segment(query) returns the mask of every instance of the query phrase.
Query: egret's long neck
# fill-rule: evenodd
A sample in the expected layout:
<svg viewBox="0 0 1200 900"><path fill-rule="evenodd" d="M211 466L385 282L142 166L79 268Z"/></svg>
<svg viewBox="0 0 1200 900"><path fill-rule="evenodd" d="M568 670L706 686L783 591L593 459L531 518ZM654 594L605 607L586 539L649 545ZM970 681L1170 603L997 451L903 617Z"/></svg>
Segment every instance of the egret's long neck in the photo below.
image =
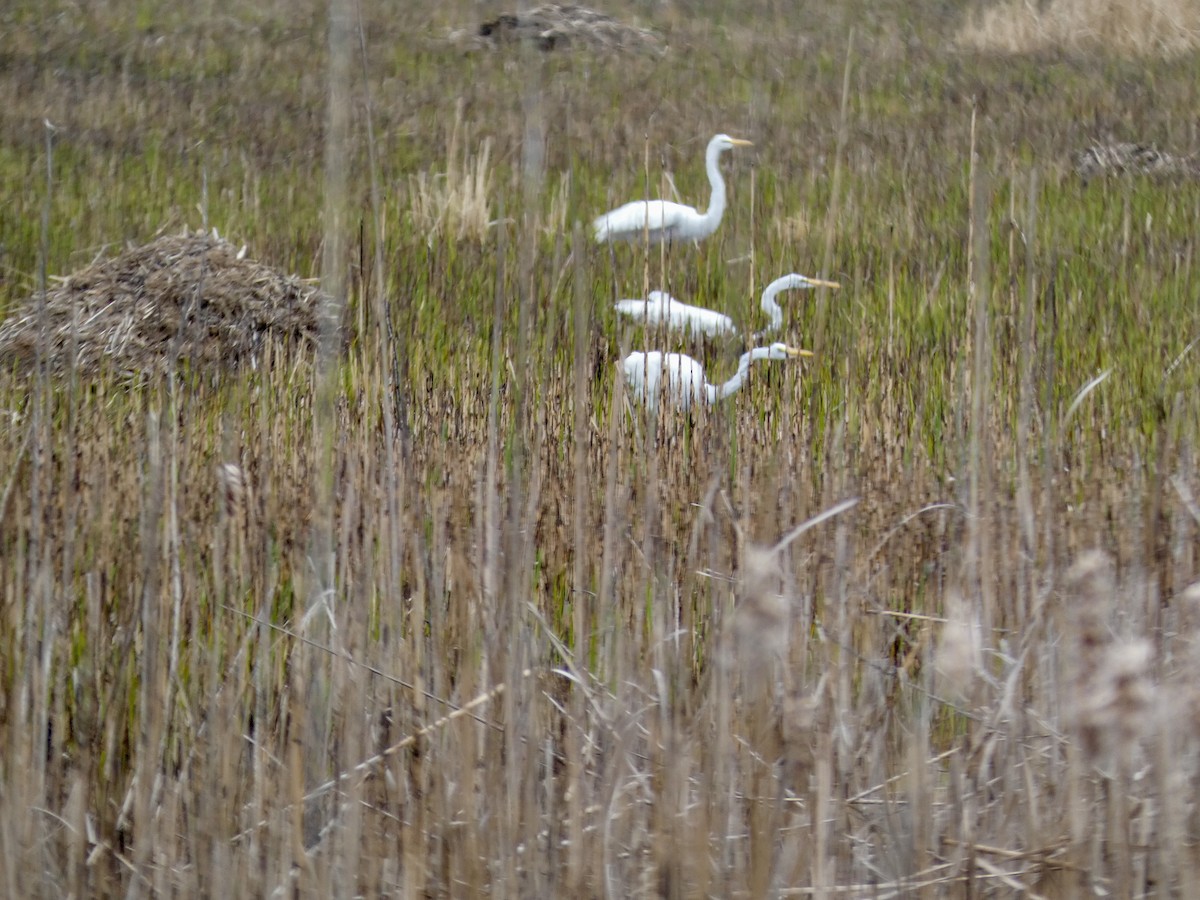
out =
<svg viewBox="0 0 1200 900"><path fill-rule="evenodd" d="M774 298L783 290L803 287L807 283L793 273L777 279L764 290L761 299L761 307L770 318L770 326L762 333L777 330L783 326L783 314L782 309Z"/></svg>
<svg viewBox="0 0 1200 900"><path fill-rule="evenodd" d="M719 386L710 384L706 384L709 402L712 403L729 396L739 390L742 386L748 373L750 365L755 360L767 358L770 352L769 348L754 348L740 357L738 371L728 380Z"/></svg>
<svg viewBox="0 0 1200 900"><path fill-rule="evenodd" d="M726 187L719 166L721 147L711 142L706 151L706 169L711 188L710 203L704 215L704 220L715 228L715 224L720 221L726 206Z"/></svg>

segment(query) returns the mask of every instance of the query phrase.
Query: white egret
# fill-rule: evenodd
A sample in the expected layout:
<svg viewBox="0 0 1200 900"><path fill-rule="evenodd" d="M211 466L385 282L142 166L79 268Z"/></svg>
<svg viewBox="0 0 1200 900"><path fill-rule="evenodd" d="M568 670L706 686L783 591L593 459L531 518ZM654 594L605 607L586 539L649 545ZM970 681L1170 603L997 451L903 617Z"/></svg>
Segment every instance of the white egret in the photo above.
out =
<svg viewBox="0 0 1200 900"><path fill-rule="evenodd" d="M641 200L628 203L597 218L593 223L596 242L616 240L641 240L645 234L651 244L679 239L699 240L712 234L720 224L726 204L725 184L719 169L719 157L721 153L736 146L752 146L751 142L719 134L710 139L706 152L706 168L712 191L708 209L702 214L692 207L663 200Z"/></svg>
<svg viewBox="0 0 1200 900"><path fill-rule="evenodd" d="M738 329L730 317L709 309L684 303L662 291L651 291L646 300L620 300L614 305L618 313L644 321L649 326L665 325L668 329L680 331L692 336L721 336L738 334ZM763 292L760 306L770 317L770 325L756 336L764 335L779 329L783 322L783 312L775 298L781 291L789 289L809 289L817 287L839 288L840 284L792 273L775 280Z"/></svg>
<svg viewBox="0 0 1200 900"><path fill-rule="evenodd" d="M767 359L779 360L813 355L810 351L797 349L778 342L766 347L755 348L740 357L738 369L734 376L721 385L706 382L703 364L685 354L656 352L632 352L622 362L626 382L635 399L655 410L660 393L665 393L669 402L678 409L685 410L700 404L713 404L739 390L744 382L752 362Z"/></svg>

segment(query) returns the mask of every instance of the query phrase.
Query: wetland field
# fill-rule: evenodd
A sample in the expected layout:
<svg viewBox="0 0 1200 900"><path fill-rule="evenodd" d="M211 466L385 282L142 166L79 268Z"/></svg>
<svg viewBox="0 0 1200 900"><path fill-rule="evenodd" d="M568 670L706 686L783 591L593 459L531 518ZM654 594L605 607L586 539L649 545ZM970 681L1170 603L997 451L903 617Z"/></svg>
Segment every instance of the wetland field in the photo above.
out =
<svg viewBox="0 0 1200 900"><path fill-rule="evenodd" d="M579 32L478 26L519 9L494 2L96 2L9 0L0 10L0 888L5 897L1187 897L1200 876L1200 447L1200 61L1195 3L1014 4L1000 17L979 2L612 1ZM841 287L784 293L781 339L814 355L755 364L743 389L710 408L650 413L632 398L617 365L631 350L675 350L700 358L714 382L733 375L745 338L680 338L618 318L612 304L659 288L760 331L762 287L793 270ZM51 335L50 299L129 247L214 229L228 245L224 301L255 304L239 335L198 323L216 273L171 272L174 308L143 269L112 278L143 303L123 318L98 281ZM704 144L719 131L753 142L721 157L730 202L717 233L697 243L596 245L591 220L626 201L654 195L705 205ZM321 303L285 341L267 282ZM39 338L15 355L3 329L23 315Z"/></svg>

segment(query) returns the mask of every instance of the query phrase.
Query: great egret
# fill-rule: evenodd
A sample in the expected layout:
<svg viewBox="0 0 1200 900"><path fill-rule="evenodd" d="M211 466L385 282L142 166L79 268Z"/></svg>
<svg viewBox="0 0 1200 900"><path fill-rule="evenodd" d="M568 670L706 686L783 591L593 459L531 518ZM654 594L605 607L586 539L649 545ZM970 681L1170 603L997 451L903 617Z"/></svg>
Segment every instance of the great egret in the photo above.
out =
<svg viewBox="0 0 1200 900"><path fill-rule="evenodd" d="M661 392L665 392L669 402L678 409L685 410L697 404L713 404L739 390L744 382L752 362L765 359L786 359L813 355L810 351L797 349L778 342L766 347L755 348L740 356L738 369L732 378L718 386L706 381L703 366L700 362L685 354L656 352L632 352L622 362L625 378L634 398L655 410Z"/></svg>
<svg viewBox="0 0 1200 900"><path fill-rule="evenodd" d="M645 234L651 244L679 239L699 240L712 234L720 224L726 204L726 188L718 166L719 154L736 146L752 146L751 142L719 134L710 139L706 152L706 168L712 191L708 209L702 214L692 207L663 200L641 200L628 203L597 218L593 223L596 242L616 240L641 240Z"/></svg>
<svg viewBox="0 0 1200 900"><path fill-rule="evenodd" d="M662 291L651 291L646 300L619 300L614 307L621 314L642 320L649 326L664 325L669 329L681 331L693 336L720 336L738 334L738 329L729 316L701 307L687 304ZM817 287L839 288L840 284L792 273L775 280L764 291L761 298L761 308L770 316L770 325L758 334L763 335L779 329L783 322L783 312L775 298L781 291L788 289L809 289Z"/></svg>

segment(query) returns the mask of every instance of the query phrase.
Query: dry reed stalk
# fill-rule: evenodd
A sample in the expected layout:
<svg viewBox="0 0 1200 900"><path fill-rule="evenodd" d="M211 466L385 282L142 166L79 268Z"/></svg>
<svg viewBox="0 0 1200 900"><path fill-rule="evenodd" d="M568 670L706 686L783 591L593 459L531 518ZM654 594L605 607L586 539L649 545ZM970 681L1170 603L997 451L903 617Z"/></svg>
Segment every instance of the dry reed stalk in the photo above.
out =
<svg viewBox="0 0 1200 900"><path fill-rule="evenodd" d="M975 680L982 671L982 642L983 630L978 615L967 600L960 595L953 593L947 596L945 603L945 620L938 637L934 659L935 667L938 678L936 694L957 702L970 701L975 693L974 686Z"/></svg>
<svg viewBox="0 0 1200 900"><path fill-rule="evenodd" d="M1065 675L1069 690L1066 701L1073 742L1072 796L1073 801L1071 862L1080 869L1078 878L1084 879L1085 853L1094 856L1106 842L1112 855L1112 865L1094 869L1091 876L1095 880L1107 874L1115 890L1129 896L1133 889L1132 810L1130 801L1134 760L1138 758L1140 743L1150 736L1148 714L1152 698L1148 676L1153 647L1146 640L1135 640L1118 643L1112 639L1108 619L1117 594L1109 560L1097 552L1083 556L1068 574L1073 610L1063 618L1071 643L1071 656ZM1097 796L1092 767L1113 768L1104 815L1088 817L1088 804L1105 802Z"/></svg>
<svg viewBox="0 0 1200 900"><path fill-rule="evenodd" d="M574 672L587 673L592 659L592 636L595 624L592 583L588 575L583 548L589 545L586 537L591 519L585 467L589 374L587 370L588 310L584 233L580 222L576 221L572 229L571 258L574 262L573 273L574 388L573 405L574 470L573 497L574 506L573 539L576 550L572 562L572 628ZM586 709L584 691L572 691L566 746L568 770L567 803L568 826L567 831L568 848L565 884L568 891L578 893L591 879L584 863L583 845L584 813L583 780L585 772Z"/></svg>
<svg viewBox="0 0 1200 900"><path fill-rule="evenodd" d="M820 278L827 279L832 266L834 242L839 231L842 199L843 161L848 138L850 91L854 44L854 33L852 28L847 35L846 57L844 64L838 123L837 149L834 155L834 169L831 180L830 204L825 221L825 242ZM825 336L828 320L828 290L823 288L818 290L815 328L812 349L819 355L825 347Z"/></svg>

